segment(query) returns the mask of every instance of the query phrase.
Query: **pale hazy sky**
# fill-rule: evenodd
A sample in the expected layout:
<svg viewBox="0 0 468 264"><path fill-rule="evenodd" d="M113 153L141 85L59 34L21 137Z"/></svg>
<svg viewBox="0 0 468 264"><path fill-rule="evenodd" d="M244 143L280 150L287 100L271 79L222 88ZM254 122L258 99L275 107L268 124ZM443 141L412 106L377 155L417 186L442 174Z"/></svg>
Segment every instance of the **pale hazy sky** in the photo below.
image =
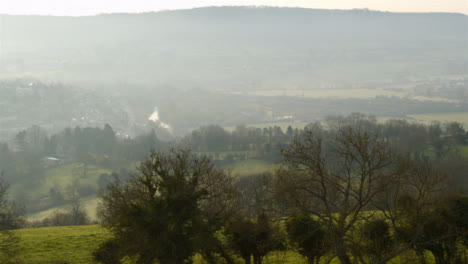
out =
<svg viewBox="0 0 468 264"><path fill-rule="evenodd" d="M259 6L263 5L274 6L302 7L313 8L338 9L368 8L374 10L401 12L445 12L468 13L468 0L0 0L0 14L30 14L53 15L71 15L75 16L90 15L101 13L128 12L143 12L173 9L189 8L207 6L234 5L240 5Z"/></svg>

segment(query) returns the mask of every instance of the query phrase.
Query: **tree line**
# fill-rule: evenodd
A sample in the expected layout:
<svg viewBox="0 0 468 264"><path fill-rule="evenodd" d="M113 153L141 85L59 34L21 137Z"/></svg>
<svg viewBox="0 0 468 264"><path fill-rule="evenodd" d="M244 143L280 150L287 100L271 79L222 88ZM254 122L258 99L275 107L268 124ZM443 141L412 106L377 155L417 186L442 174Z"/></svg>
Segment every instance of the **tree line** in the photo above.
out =
<svg viewBox="0 0 468 264"><path fill-rule="evenodd" d="M130 175L133 164L142 160L152 149L167 149L169 145L189 146L195 154L208 156L215 164L220 166L233 163L239 160L254 158L263 160L270 163L279 162L284 158L281 153L295 137L307 130L326 130L341 123L349 123L354 118L359 117L365 119L369 126L373 127L385 141L394 146L399 153L408 153L416 160L430 160L434 166L449 171L451 184L457 188L466 188L468 181L465 176L465 172L468 168L467 158L462 149L467 145L467 132L459 122L447 123L434 122L428 125L413 123L403 120L391 120L379 124L375 118L354 114L347 117L330 117L322 122L311 123L303 129L294 129L290 126L284 130L278 126L259 128L239 126L230 131L214 125L198 128L185 137L173 142L161 141L153 130L134 138L121 137L107 124L103 127L67 128L58 133L50 134L44 129L38 126L33 126L17 133L10 144L0 143L0 170L4 170L6 179L10 184L23 183L31 184L22 188L26 191L34 187L44 176L47 169L60 164L73 163L81 164L81 171L73 171L77 178L87 177L89 165L108 169L123 175ZM65 190L50 188L47 198L49 202L39 205L27 200L27 195L18 195L28 205L30 210L38 210L46 206L51 206L65 203L68 196ZM97 186L77 186L76 193L81 196L96 194L98 186L103 187L110 177L110 173L101 176Z"/></svg>
<svg viewBox="0 0 468 264"><path fill-rule="evenodd" d="M305 129L319 128L323 129L341 123L345 123L359 116L366 119L370 124L378 129L381 136L399 146L402 152L411 152L418 159L428 159L430 154L435 159L439 159L449 155L457 155L457 146L466 146L468 143L468 135L462 124L457 122L451 122L443 123L435 121L428 125L411 122L400 119L391 119L383 123L378 123L374 117L357 114L353 114L345 117L341 116L329 116L325 121L312 123L306 126ZM233 131L229 131L219 126L212 125L199 128L193 131L182 140L185 145L189 145L193 151L209 152L232 151L255 151L259 157L275 152L279 153L281 149L285 148L295 135L302 133L304 129L293 129L290 125L284 132L280 126L274 126L263 128L241 126L237 126Z"/></svg>

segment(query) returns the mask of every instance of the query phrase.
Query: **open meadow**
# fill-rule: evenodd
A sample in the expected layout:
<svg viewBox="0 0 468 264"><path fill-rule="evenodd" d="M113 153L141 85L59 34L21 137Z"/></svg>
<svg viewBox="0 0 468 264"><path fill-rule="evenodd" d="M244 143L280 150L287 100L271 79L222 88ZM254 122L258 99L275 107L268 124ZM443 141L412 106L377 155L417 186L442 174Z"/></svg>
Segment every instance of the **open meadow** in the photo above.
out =
<svg viewBox="0 0 468 264"><path fill-rule="evenodd" d="M91 219L96 219L96 208L97 204L96 193L99 188L98 183L100 174L109 173L108 170L92 165L88 166L84 176L83 165L78 163L69 163L46 169L41 178L28 182L26 179L11 186L11 196L18 197L30 201L27 210L29 212L28 217L29 220L40 220L50 215L57 210L67 210L69 206L69 201L74 192L80 193L81 197L80 201L82 205L87 211ZM24 193L24 188L31 185L35 186L28 193ZM54 194L55 200L51 200L51 194Z"/></svg>
<svg viewBox="0 0 468 264"><path fill-rule="evenodd" d="M27 229L23 229L18 232L21 239L20 246L20 253L19 257L22 262L26 264L36 264L40 263L49 264L63 263L78 264L93 263L91 252L102 242L111 235L104 229L96 225L78 226L51 227Z"/></svg>
<svg viewBox="0 0 468 264"><path fill-rule="evenodd" d="M409 117L414 119L416 121L424 123L429 124L433 121L448 122L458 122L462 124L466 129L468 126L468 113L466 112L459 112L457 113L435 113L419 114L409 115Z"/></svg>

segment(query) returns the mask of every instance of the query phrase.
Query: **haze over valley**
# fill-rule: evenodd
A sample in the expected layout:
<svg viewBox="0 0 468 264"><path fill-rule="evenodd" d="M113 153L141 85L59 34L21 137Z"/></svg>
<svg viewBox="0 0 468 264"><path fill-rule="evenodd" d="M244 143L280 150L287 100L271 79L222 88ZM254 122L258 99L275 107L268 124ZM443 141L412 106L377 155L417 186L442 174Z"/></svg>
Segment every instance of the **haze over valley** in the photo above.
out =
<svg viewBox="0 0 468 264"><path fill-rule="evenodd" d="M0 75L3 79L1 88L4 110L0 122L14 123L16 128L25 128L33 124L58 128L69 125L89 125L107 122L118 128L122 134L134 136L147 122L155 107L159 109L161 121L172 127L170 133L180 136L201 125L214 124L229 126L277 121L285 116L292 117L289 121L308 122L320 119L329 114L344 114L352 112L370 113L383 117L403 117L426 113L443 113L466 112L468 59L468 19L466 15L443 13L393 13L364 10L351 10L347 11L288 8L213 7L139 14L115 14L81 17L15 16L1 15ZM30 95L38 93L52 101L43 109L34 110L35 118L10 107L10 102L21 108L8 94L13 93L20 102ZM57 113L49 106L66 102L57 98L58 93L67 96L67 109L57 117L61 122L50 124L45 117ZM313 106L307 109L288 108L288 104ZM388 108L395 103L401 107ZM8 133L2 125L2 134ZM84 95L88 100L80 100ZM323 102L327 107L319 107Z"/></svg>
<svg viewBox="0 0 468 264"><path fill-rule="evenodd" d="M343 10L261 6L219 6L137 13L132 11L158 1L128 1L112 2L86 6L85 0L64 16L40 15L19 15L12 2L11 14L0 14L0 263L31 264L99 263L224 264L322 263L362 264L379 263L459 264L468 262L468 69L468 17L461 8L459 13L402 13L357 9ZM36 13L55 14L65 2L44 1ZM423 10L452 10L454 5L427 1ZM123 8L126 12L72 17L85 11L95 14L103 4L107 10ZM394 0L390 10L399 10L406 5ZM348 0L345 9L352 2L360 8L362 1ZM34 9L36 0L19 11ZM407 7L410 11L420 3L413 0ZM170 4L188 4L183 0L177 0ZM344 1L326 1L338 5ZM276 1L285 7L287 1Z"/></svg>

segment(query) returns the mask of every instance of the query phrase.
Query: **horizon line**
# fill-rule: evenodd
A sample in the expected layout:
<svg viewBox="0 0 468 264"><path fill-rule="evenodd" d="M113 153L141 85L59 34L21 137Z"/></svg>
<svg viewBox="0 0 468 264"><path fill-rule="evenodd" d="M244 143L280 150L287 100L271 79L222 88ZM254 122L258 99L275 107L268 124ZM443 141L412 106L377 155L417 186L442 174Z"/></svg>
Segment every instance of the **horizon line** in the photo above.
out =
<svg viewBox="0 0 468 264"><path fill-rule="evenodd" d="M30 13L0 13L1 16L33 16L56 17L72 17L76 18L83 17L90 17L108 15L121 15L125 14L132 15L169 12L180 11L184 11L200 9L217 8L246 8L259 9L263 8L280 9L298 9L317 10L340 11L363 11L379 13L407 14L454 14L468 16L468 13L457 12L435 11L423 11L419 12L413 11L393 11L383 10L364 8L351 8L347 9L345 8L341 9L304 7L296 6L298 7L290 6L292 7L283 6L261 5L214 5L210 6L204 6L188 8L182 8L166 9L154 10L127 12L103 12L88 14L77 15L63 14L52 14Z"/></svg>

